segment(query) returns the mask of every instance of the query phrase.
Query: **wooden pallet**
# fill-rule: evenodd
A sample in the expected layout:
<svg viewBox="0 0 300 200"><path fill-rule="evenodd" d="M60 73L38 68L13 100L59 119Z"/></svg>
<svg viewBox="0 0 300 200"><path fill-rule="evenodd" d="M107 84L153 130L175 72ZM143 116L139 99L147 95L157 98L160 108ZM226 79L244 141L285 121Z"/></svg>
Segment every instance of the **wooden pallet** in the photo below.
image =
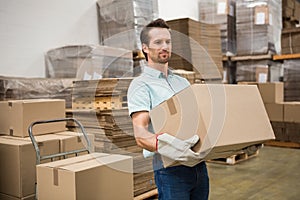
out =
<svg viewBox="0 0 300 200"><path fill-rule="evenodd" d="M280 147L291 148L295 148L299 149L300 147L300 143L293 142L277 141L269 141L264 144L267 146L271 146Z"/></svg>
<svg viewBox="0 0 300 200"><path fill-rule="evenodd" d="M256 152L250 155L246 154L248 153L242 152L238 153L234 155L225 158L221 158L209 160L207 161L209 162L221 164L234 165L238 163L249 159L258 155L259 151L258 149Z"/></svg>
<svg viewBox="0 0 300 200"><path fill-rule="evenodd" d="M134 200L148 200L152 199L153 200L158 199L157 194L158 196L158 190L156 189L149 191L138 196L134 197Z"/></svg>

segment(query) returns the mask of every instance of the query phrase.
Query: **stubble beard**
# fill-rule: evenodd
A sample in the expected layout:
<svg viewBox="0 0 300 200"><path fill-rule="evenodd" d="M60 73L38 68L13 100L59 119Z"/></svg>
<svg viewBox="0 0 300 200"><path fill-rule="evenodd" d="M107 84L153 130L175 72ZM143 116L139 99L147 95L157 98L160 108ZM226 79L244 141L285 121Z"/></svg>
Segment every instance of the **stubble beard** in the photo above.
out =
<svg viewBox="0 0 300 200"><path fill-rule="evenodd" d="M165 53L163 54L159 54L157 58L158 63L161 64L165 64L169 62L171 56L169 52L168 51L166 55Z"/></svg>

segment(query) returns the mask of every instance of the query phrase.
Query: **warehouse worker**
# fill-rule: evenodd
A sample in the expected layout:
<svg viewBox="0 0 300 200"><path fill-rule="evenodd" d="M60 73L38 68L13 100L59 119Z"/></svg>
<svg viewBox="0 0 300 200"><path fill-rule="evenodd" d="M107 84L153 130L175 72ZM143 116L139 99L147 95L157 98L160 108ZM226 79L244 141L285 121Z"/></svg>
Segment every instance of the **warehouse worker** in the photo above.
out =
<svg viewBox="0 0 300 200"><path fill-rule="evenodd" d="M168 62L171 56L171 50L172 46L171 39L171 33L169 27L165 21L161 19L156 19L143 28L140 37L142 45L142 50L146 58L148 65L144 67L143 73L132 81L128 90L128 106L133 125L135 138L138 145L144 149L143 153L145 157L153 156L153 166L155 178L155 182L157 186L159 199L164 200L169 200L173 199L180 200L203 200L208 199L209 191L209 180L206 165L204 161L199 160L199 155L191 150L191 147L195 145L200 138L196 135L187 140L181 140L174 137L167 133L154 133L150 120L149 111L153 108L190 85L186 79L172 73L168 66ZM164 168L162 163L161 156L165 156L182 164L173 166Z"/></svg>

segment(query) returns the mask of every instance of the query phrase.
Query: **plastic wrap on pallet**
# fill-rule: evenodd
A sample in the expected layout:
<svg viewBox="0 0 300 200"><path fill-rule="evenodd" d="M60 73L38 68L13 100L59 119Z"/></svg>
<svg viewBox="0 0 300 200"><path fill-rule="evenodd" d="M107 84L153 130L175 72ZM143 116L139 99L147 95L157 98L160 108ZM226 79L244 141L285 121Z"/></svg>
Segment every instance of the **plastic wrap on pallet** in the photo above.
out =
<svg viewBox="0 0 300 200"><path fill-rule="evenodd" d="M65 46L49 50L45 55L46 69L46 76L49 78L74 78L86 80L90 80L104 78L116 78L121 77L132 76L133 70L133 64L132 51L124 49L105 46L97 45L74 45L70 46Z"/></svg>
<svg viewBox="0 0 300 200"><path fill-rule="evenodd" d="M98 18L99 32L100 40L101 44L109 46L117 47L132 50L141 49L141 43L140 45L139 35L142 27L147 24L154 19L158 17L158 0L97 0L98 10Z"/></svg>
<svg viewBox="0 0 300 200"><path fill-rule="evenodd" d="M239 82L275 82L280 80L282 68L282 64L278 62L275 62L271 60L248 60L244 61L237 61L236 66L236 81Z"/></svg>
<svg viewBox="0 0 300 200"><path fill-rule="evenodd" d="M237 55L245 55L266 54L271 52L275 53L280 54L281 48L281 39L282 19L282 15L281 11L282 9L282 5L281 0L240 0L236 2L236 17L237 39Z"/></svg>
<svg viewBox="0 0 300 200"><path fill-rule="evenodd" d="M73 82L77 79L59 79L37 78L32 78L12 77L8 77L0 76L0 100L10 100L33 99L65 99L67 108L70 108L72 103L72 88Z"/></svg>
<svg viewBox="0 0 300 200"><path fill-rule="evenodd" d="M300 59L295 59L291 60L284 60L283 66L284 72L283 80L284 82L284 100L287 101L300 101Z"/></svg>
<svg viewBox="0 0 300 200"><path fill-rule="evenodd" d="M236 6L234 0L200 0L199 3L199 17L200 21L205 23L212 24L219 24L220 29L221 33L222 51L223 55L231 56L236 54L236 10L235 12Z"/></svg>

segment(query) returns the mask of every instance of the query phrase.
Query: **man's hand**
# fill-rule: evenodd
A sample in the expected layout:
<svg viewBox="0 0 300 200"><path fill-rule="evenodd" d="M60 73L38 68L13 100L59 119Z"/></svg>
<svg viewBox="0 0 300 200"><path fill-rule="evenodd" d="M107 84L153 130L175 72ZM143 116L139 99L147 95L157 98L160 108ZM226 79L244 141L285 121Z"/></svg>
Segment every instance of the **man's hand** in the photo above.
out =
<svg viewBox="0 0 300 200"><path fill-rule="evenodd" d="M166 133L164 133L157 136L157 152L164 156L165 156L173 160L178 161L184 165L191 166L198 164L201 160L199 157L199 153L196 153L190 149L199 141L199 137L198 135L194 135L194 136L186 140L181 140L177 138Z"/></svg>

